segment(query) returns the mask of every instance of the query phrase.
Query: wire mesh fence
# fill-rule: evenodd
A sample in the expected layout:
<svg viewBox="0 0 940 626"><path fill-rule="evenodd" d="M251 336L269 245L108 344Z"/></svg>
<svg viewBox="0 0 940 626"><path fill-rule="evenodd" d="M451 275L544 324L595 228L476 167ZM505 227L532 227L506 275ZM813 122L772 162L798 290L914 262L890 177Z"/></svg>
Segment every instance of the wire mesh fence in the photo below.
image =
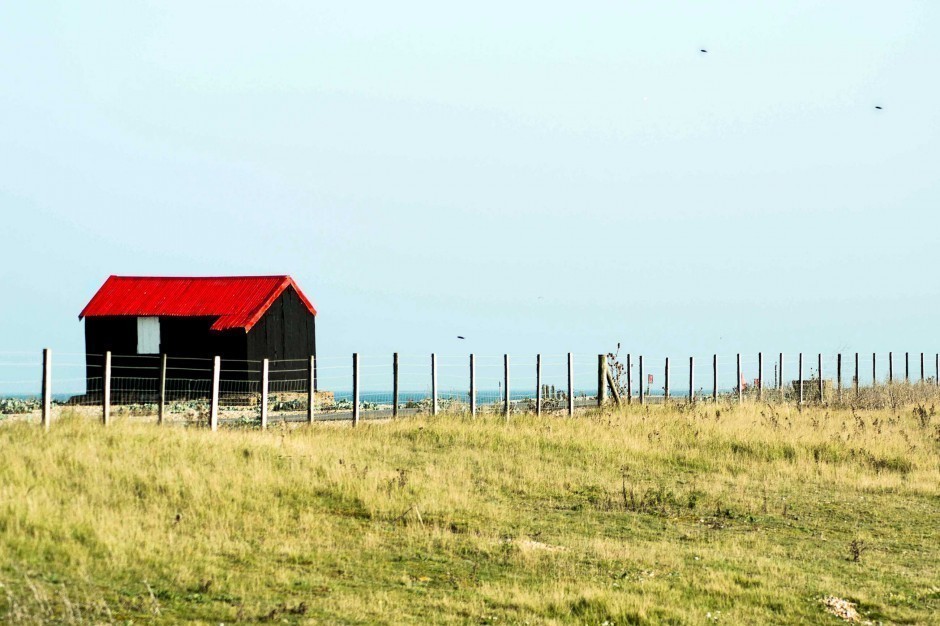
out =
<svg viewBox="0 0 940 626"><path fill-rule="evenodd" d="M394 358L390 355L360 355L359 370L359 419L371 419L391 417L394 411L394 391L393 387L394 369ZM399 357L399 371L403 365ZM430 374L430 366L427 367L428 377ZM416 370L419 364L415 363Z"/></svg>
<svg viewBox="0 0 940 626"><path fill-rule="evenodd" d="M316 390L314 402L314 414L316 419L325 420L334 420L338 419L351 420L353 416L353 379L353 365L351 356L344 357L318 357L316 368Z"/></svg>
<svg viewBox="0 0 940 626"><path fill-rule="evenodd" d="M221 426L255 427L267 423L391 418L433 412L496 414L535 412L562 414L598 406L604 395L628 403L735 401L834 403L870 398L886 389L893 389L891 397L918 398L917 391L938 386L940 355L935 353L893 352L889 353L808 354L785 355L778 353L718 354L694 356L569 354L515 355L420 355L416 354L327 356L310 359L256 361L220 358L216 378L213 359L148 355L56 354L49 367L50 415L113 416L189 425L208 424L214 392L217 388L215 408ZM0 418L41 419L44 367L43 354L0 352Z"/></svg>
<svg viewBox="0 0 940 626"><path fill-rule="evenodd" d="M42 359L40 354L20 352L0 352L0 417L17 417L23 419L28 419L38 415L41 407L41 399Z"/></svg>
<svg viewBox="0 0 940 626"><path fill-rule="evenodd" d="M469 413L471 409L470 400L470 360L469 355L435 355L436 362L438 410L456 413ZM427 377L429 372L422 371L419 376L415 375L411 387L415 391L411 396L411 405L415 407L415 412L429 412L433 410L433 399L429 396L434 391L432 381Z"/></svg>
<svg viewBox="0 0 940 626"><path fill-rule="evenodd" d="M543 412L554 413L562 413L568 411L568 358L566 354L546 354L540 356L540 381L541 407Z"/></svg>

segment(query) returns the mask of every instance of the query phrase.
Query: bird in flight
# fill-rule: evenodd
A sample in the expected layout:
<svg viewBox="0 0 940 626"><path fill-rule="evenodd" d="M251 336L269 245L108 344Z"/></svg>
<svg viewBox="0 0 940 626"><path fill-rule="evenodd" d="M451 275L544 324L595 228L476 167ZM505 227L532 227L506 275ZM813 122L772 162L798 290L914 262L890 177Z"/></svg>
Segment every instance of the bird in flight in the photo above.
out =
<svg viewBox="0 0 940 626"><path fill-rule="evenodd" d="M463 336L457 336L458 339L464 340L466 338Z"/></svg>

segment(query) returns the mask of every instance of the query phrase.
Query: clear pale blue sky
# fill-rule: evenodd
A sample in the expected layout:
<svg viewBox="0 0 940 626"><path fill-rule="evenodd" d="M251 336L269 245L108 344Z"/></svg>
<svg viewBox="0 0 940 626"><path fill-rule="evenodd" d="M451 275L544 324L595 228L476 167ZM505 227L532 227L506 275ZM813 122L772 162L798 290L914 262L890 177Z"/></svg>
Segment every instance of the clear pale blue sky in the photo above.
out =
<svg viewBox="0 0 940 626"><path fill-rule="evenodd" d="M195 2L6 2L0 8L0 350L84 350L79 311L108 274L292 274L319 307L320 354L563 352L598 352L621 342L632 351L681 356L695 352L937 350L940 178L940 5L936 2L740 2L421 3Z"/></svg>

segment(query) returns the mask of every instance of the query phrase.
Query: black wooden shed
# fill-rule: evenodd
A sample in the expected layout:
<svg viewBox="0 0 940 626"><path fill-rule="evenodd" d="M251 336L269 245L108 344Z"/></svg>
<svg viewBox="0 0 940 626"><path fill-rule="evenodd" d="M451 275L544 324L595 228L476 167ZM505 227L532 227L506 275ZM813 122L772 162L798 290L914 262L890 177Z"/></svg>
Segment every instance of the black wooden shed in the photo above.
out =
<svg viewBox="0 0 940 626"><path fill-rule="evenodd" d="M110 276L79 315L85 322L87 388L89 392L101 389L103 355L110 350L112 357L112 389L119 393L123 388L138 388L140 379L155 379L159 373L161 354L168 357L167 379L203 381L211 378L211 358L221 356L223 378L232 381L257 382L260 378L260 361L265 358L270 359L270 381L281 382L307 378L302 372L310 356L316 356L315 308L290 276L194 277L142 277Z"/></svg>

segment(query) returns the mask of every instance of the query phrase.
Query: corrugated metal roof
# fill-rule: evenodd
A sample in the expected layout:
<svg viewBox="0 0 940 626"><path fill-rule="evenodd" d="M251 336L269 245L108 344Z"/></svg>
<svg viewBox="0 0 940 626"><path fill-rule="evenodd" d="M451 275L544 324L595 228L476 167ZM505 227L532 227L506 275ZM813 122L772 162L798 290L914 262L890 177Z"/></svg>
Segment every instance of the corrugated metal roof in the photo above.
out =
<svg viewBox="0 0 940 626"><path fill-rule="evenodd" d="M247 332L258 322L268 308L287 288L292 287L300 299L312 314L316 315L316 310L290 276L185 277L142 277L110 276L79 315L79 319L86 317L115 316L172 316L217 317L211 330L243 329Z"/></svg>

